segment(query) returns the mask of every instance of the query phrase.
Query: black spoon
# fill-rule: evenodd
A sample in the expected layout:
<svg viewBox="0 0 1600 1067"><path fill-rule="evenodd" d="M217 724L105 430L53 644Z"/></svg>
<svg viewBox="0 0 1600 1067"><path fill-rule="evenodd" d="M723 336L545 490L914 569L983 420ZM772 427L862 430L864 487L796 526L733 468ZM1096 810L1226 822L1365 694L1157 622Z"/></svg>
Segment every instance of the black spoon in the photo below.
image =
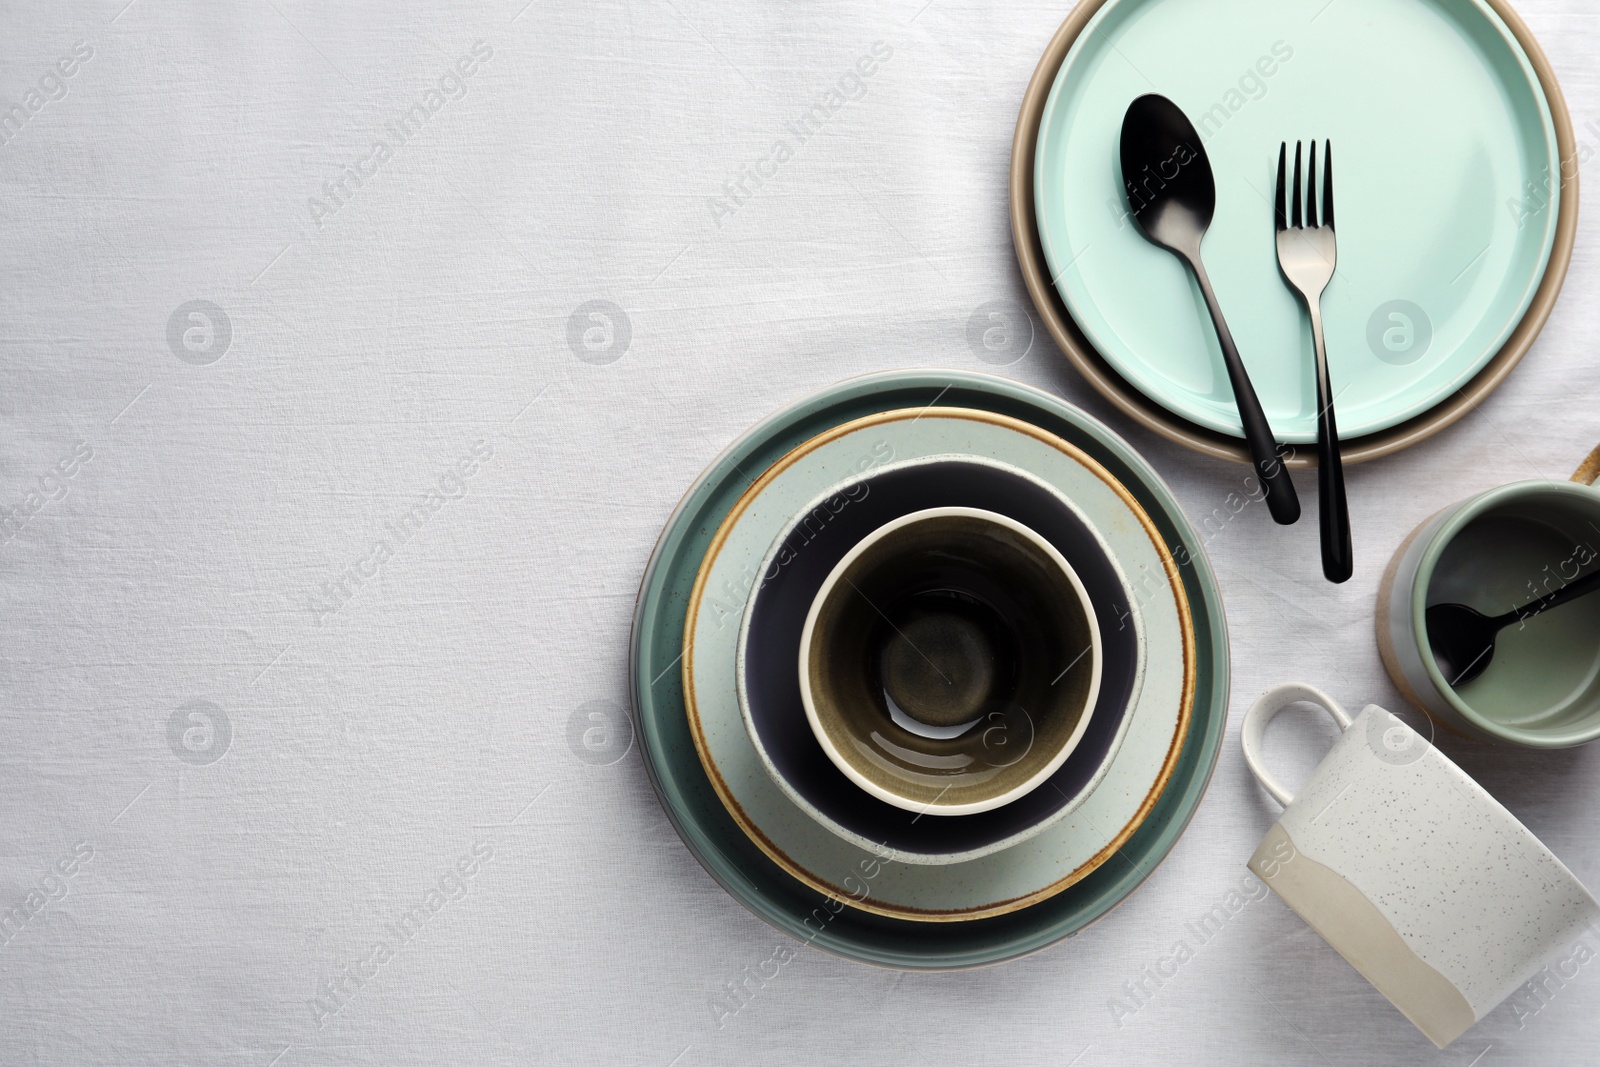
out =
<svg viewBox="0 0 1600 1067"><path fill-rule="evenodd" d="M1212 171L1196 130L1178 106L1164 96L1149 94L1135 99L1126 112L1121 131L1120 162L1131 213L1146 237L1185 260L1193 271L1209 311L1219 341L1253 465L1262 482L1269 511L1277 524L1292 525L1300 517L1300 504L1282 455L1221 311L1201 260L1201 243L1215 212L1216 192Z"/></svg>
<svg viewBox="0 0 1600 1067"><path fill-rule="evenodd" d="M1498 632L1510 624L1526 620L1550 609L1600 589L1600 571L1596 571L1520 608L1495 617L1488 617L1465 605L1448 603L1429 606L1425 613L1427 636L1439 671L1453 688L1471 682L1483 673L1492 660Z"/></svg>

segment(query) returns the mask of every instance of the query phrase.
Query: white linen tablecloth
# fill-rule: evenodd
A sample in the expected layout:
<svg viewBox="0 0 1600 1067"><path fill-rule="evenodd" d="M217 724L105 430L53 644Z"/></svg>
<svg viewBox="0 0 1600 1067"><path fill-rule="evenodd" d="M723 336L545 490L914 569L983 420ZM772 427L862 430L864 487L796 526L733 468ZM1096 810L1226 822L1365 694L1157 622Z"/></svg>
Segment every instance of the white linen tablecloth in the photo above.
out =
<svg viewBox="0 0 1600 1067"><path fill-rule="evenodd" d="M1564 477L1600 438L1596 219L1585 218L1564 296L1532 355L1479 412L1406 454L1348 471L1358 576L1337 589L1320 579L1315 516L1285 531L1251 508L1209 542L1231 617L1235 719L1213 785L1189 832L1140 893L1076 939L1021 962L963 974L896 974L798 951L722 892L671 832L623 726L629 625L638 579L661 525L690 481L727 442L778 405L864 370L923 365L993 369L968 342L969 318L988 301L1024 302L1006 214L1009 152L1021 92L1067 4L924 0L744 4L670 0L386 4L14 1L0 9L0 578L0 902L13 916L0 939L0 1064L745 1064L757 1062L1108 1064L1590 1063L1600 1038L1600 942L1441 1054L1243 868L1276 810L1249 778L1237 749L1237 716L1260 691L1296 679L1401 710L1373 643L1373 608L1381 568L1406 532L1440 506L1507 480ZM1600 749L1517 753L1439 740L1591 885L1600 884ZM1200 516L1241 486L1244 470L1191 455L1130 424L1073 374L1036 321L1031 351L1002 372L1062 393L1128 436ZM1583 143L1600 152L1600 23L1586 0L1524 0L1522 8L1560 73ZM1271 735L1273 753L1302 781L1332 729L1291 715ZM1202 940L1191 924L1217 908L1229 918Z"/></svg>

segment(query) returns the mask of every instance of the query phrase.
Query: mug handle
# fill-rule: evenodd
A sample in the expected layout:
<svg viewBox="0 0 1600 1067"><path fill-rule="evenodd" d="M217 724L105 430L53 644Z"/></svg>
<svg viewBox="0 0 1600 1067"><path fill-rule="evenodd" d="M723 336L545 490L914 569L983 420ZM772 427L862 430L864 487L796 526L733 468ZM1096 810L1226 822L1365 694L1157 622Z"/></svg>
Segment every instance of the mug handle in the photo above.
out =
<svg viewBox="0 0 1600 1067"><path fill-rule="evenodd" d="M1262 744L1266 727L1275 716L1289 705L1301 702L1317 705L1329 714L1342 730L1349 728L1353 719L1333 698L1311 686L1297 683L1280 686L1265 693L1246 712L1241 729L1241 744L1247 765L1261 786L1286 809L1294 798L1267 770L1262 752Z"/></svg>
<svg viewBox="0 0 1600 1067"><path fill-rule="evenodd" d="M1597 480L1600 480L1600 446L1597 446L1581 464L1569 480L1585 485L1594 486Z"/></svg>

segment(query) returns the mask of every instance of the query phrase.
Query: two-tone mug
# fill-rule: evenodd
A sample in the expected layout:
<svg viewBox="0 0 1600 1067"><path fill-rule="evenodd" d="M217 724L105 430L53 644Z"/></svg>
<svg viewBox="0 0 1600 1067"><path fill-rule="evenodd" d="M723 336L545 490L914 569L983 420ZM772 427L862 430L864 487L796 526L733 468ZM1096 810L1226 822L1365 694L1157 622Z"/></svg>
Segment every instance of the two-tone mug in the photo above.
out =
<svg viewBox="0 0 1600 1067"><path fill-rule="evenodd" d="M1329 696L1306 685L1287 685L1266 693L1247 711L1241 732L1245 760L1262 787L1286 808L1247 864L1259 877L1441 1049L1458 1037L1600 920L1600 905L1576 877L1516 818L1427 740L1381 706L1369 705L1353 719ZM1301 702L1319 705L1344 731L1298 795L1291 795L1264 767L1261 742L1267 724L1282 708Z"/></svg>

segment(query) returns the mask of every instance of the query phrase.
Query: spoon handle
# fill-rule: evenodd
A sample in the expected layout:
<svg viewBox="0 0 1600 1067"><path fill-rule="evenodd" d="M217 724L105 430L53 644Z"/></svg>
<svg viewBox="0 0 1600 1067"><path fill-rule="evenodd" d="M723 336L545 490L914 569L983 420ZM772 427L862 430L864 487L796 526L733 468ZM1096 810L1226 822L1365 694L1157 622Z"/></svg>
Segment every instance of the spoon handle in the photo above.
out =
<svg viewBox="0 0 1600 1067"><path fill-rule="evenodd" d="M1600 589L1600 569L1572 582L1562 588L1491 620L1500 627L1523 621L1556 607Z"/></svg>
<svg viewBox="0 0 1600 1067"><path fill-rule="evenodd" d="M1284 459L1227 325L1197 251L1189 259L1213 322L1218 338L1253 465L1263 485L1267 507L1274 520L1281 525L1291 525L1300 518L1301 508Z"/></svg>
<svg viewBox="0 0 1600 1067"><path fill-rule="evenodd" d="M1334 408L1334 400L1319 301L1308 301L1314 342L1318 410L1318 463L1320 536L1324 575L1329 582L1343 583L1353 575L1353 553L1349 515Z"/></svg>

